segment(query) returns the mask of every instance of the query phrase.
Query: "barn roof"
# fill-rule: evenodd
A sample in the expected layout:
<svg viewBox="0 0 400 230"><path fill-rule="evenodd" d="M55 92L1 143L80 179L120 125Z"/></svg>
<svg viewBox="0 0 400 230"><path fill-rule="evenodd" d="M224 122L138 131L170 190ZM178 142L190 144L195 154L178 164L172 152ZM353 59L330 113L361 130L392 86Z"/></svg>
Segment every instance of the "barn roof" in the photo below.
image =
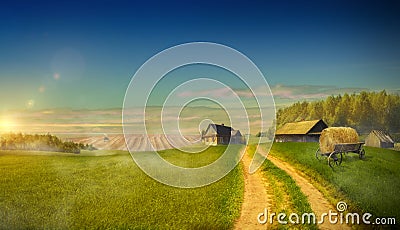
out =
<svg viewBox="0 0 400 230"><path fill-rule="evenodd" d="M313 120L309 121L305 121L299 122L287 123L278 130L276 131L276 135L292 134L298 135L302 135L309 134L309 133L313 127L317 125L319 122L323 122L325 124L322 120Z"/></svg>
<svg viewBox="0 0 400 230"><path fill-rule="evenodd" d="M373 134L382 142L390 143L394 143L393 139L391 137L387 132L380 130L373 130L372 129L371 134Z"/></svg>

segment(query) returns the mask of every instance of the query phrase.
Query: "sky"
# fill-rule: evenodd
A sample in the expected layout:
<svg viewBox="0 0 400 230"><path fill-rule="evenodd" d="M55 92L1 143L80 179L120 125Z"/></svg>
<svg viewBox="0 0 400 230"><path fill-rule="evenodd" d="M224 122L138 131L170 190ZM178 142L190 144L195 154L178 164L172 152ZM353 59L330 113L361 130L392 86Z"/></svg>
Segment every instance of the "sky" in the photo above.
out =
<svg viewBox="0 0 400 230"><path fill-rule="evenodd" d="M0 110L65 108L90 109L121 108L126 89L132 77L142 64L154 55L165 49L184 43L202 41L218 43L234 48L249 57L258 67L264 75L278 99L306 100L343 92L357 92L361 90L383 90L400 92L400 1L193 1L101 1L15 1L3 2L0 11Z"/></svg>

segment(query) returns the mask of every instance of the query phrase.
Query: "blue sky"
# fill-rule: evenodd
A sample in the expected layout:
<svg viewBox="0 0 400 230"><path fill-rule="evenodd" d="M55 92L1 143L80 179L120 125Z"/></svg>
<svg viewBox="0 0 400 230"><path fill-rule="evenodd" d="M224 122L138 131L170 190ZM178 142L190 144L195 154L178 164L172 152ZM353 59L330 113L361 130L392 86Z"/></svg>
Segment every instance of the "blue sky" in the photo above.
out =
<svg viewBox="0 0 400 230"><path fill-rule="evenodd" d="M322 86L339 91L349 89L400 90L400 3L396 1L255 1L251 2L225 1L156 2L114 1L67 1L37 2L11 1L0 8L0 110L32 108L38 109L51 108L121 108L126 88L135 71L150 57L167 48L186 42L205 41L220 43L234 48L248 56L258 66L272 86L297 92L301 89L313 89Z"/></svg>

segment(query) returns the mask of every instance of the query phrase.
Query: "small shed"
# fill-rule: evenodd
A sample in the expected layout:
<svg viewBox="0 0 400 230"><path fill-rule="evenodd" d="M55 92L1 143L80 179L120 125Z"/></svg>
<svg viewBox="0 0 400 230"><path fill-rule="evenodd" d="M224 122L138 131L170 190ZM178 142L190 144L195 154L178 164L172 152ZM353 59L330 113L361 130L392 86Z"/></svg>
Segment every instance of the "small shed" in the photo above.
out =
<svg viewBox="0 0 400 230"><path fill-rule="evenodd" d="M230 143L235 144L242 144L245 142L245 138L244 138L239 130L234 130L232 127L226 126L223 124L220 125L216 124L209 124L206 130L202 136L202 142L208 145L225 145Z"/></svg>
<svg viewBox="0 0 400 230"><path fill-rule="evenodd" d="M321 119L319 120L303 121L299 122L287 123L275 132L275 142L318 142L322 130L328 127L326 123Z"/></svg>
<svg viewBox="0 0 400 230"><path fill-rule="evenodd" d="M372 130L366 138L365 141L365 145L368 146L376 147L381 148L394 148L394 143L393 139L390 135L390 134L384 131L380 130Z"/></svg>

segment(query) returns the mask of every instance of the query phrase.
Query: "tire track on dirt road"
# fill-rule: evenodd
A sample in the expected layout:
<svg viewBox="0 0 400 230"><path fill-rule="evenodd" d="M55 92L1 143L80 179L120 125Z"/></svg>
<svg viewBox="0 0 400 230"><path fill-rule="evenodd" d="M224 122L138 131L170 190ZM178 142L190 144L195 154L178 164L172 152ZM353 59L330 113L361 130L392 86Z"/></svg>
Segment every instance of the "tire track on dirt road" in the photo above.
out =
<svg viewBox="0 0 400 230"><path fill-rule="evenodd" d="M249 174L248 170L251 163L252 159L246 151L242 159L243 167L244 182L245 184L244 189L244 193L243 202L241 210L241 214L239 218L235 224L234 229L266 229L268 225L262 225L258 223L257 218L259 213L264 211L265 208L271 208L269 197L267 194L267 184L260 171L259 170L252 174Z"/></svg>
<svg viewBox="0 0 400 230"><path fill-rule="evenodd" d="M327 213L331 210L337 212L336 208L325 198L323 194L308 181L304 176L288 163L281 160L270 155L268 155L268 158L271 162L291 176L292 178L300 188L301 190L307 197L311 207L317 218L317 222L321 217L322 213ZM344 224L333 224L329 223L328 217L325 217L325 221L321 224L318 225L319 229L352 229L348 225ZM261 152L261 154L265 155L265 152Z"/></svg>

